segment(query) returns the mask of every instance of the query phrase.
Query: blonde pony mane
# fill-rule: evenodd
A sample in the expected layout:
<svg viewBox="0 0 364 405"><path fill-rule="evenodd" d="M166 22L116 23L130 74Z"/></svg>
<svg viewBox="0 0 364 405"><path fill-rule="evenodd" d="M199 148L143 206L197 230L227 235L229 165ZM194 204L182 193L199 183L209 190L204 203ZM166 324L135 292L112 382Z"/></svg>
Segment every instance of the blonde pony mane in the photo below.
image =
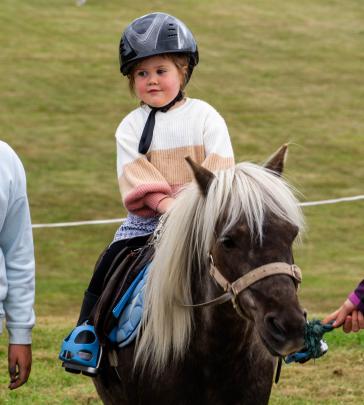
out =
<svg viewBox="0 0 364 405"><path fill-rule="evenodd" d="M189 345L193 326L193 309L181 306L181 303L192 303L192 271L202 272L208 265L208 256L211 249L217 224L223 212L227 219L223 225L222 234L226 233L244 216L252 235L262 240L263 236L263 224L265 213L270 212L302 229L304 225L303 217L291 186L281 178L264 168L251 163L242 163L230 169L217 172L209 188L207 196L202 195L196 183L192 183L180 193L164 222L160 237L156 245L156 252L150 270L146 291L141 332L138 338L135 357L135 365L143 368L147 365L157 374L161 373L170 361L174 362L182 359Z"/></svg>

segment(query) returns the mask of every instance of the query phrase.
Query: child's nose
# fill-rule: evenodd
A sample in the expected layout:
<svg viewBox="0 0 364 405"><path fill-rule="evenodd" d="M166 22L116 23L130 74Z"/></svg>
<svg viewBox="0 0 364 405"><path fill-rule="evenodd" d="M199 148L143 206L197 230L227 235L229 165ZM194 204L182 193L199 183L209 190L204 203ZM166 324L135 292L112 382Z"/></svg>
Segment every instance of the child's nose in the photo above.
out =
<svg viewBox="0 0 364 405"><path fill-rule="evenodd" d="M149 75L148 79L148 83L149 85L156 84L158 81L157 74L156 74L153 73Z"/></svg>

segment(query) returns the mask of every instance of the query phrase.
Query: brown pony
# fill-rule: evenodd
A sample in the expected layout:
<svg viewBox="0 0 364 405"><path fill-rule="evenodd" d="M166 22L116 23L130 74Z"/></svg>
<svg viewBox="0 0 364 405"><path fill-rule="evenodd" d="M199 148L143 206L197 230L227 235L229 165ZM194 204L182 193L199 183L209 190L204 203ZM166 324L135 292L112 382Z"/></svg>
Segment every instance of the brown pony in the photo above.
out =
<svg viewBox="0 0 364 405"><path fill-rule="evenodd" d="M100 375L93 380L104 404L131 405L231 405L268 403L277 359L303 347L304 313L298 302L296 291L300 276L300 270L293 264L292 245L303 226L303 217L291 188L281 177L287 147L285 144L263 167L248 163L241 163L230 169L212 173L188 159L196 181L181 192L160 230L146 288L143 320L136 343L117 351L106 348Z"/></svg>

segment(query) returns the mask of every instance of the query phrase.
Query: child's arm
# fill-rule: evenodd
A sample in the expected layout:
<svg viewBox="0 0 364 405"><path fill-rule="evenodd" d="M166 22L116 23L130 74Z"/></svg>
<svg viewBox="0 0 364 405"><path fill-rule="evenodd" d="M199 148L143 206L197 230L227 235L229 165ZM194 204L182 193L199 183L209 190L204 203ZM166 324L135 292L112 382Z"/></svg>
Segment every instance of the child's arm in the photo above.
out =
<svg viewBox="0 0 364 405"><path fill-rule="evenodd" d="M362 280L358 285L354 291L350 294L349 293L349 297L348 297L352 303L356 305L356 306L360 311L364 313L364 280Z"/></svg>
<svg viewBox="0 0 364 405"><path fill-rule="evenodd" d="M203 166L212 171L226 169L235 165L234 155L228 130L225 121L217 111L211 107L211 110L206 119L204 129L204 148L206 157L202 164Z"/></svg>
<svg viewBox="0 0 364 405"><path fill-rule="evenodd" d="M172 190L169 184L161 173L148 160L146 156L138 152L138 138L131 128L121 123L116 134L117 146L117 165L119 185L125 207L132 213L138 215L146 217L150 217L155 215L159 212L158 207L161 202L168 197L172 197Z"/></svg>
<svg viewBox="0 0 364 405"><path fill-rule="evenodd" d="M341 307L326 317L323 321L323 323L327 323L335 319L333 326L336 327L343 325L343 330L347 333L351 331L356 332L360 329L364 329L364 279L351 294L350 292L348 297L344 302Z"/></svg>
<svg viewBox="0 0 364 405"><path fill-rule="evenodd" d="M173 204L175 200L175 199L171 197L167 197L163 199L162 199L158 205L157 207L157 211L161 214L167 213Z"/></svg>

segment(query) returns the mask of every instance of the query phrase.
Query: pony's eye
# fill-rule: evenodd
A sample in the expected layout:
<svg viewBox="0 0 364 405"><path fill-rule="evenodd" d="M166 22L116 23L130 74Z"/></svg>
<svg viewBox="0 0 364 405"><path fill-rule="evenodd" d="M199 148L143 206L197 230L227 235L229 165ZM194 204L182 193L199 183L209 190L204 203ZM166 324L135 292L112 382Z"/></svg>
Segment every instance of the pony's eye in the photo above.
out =
<svg viewBox="0 0 364 405"><path fill-rule="evenodd" d="M226 236L221 239L221 242L224 248L229 249L231 249L235 247L235 244L233 239L229 236Z"/></svg>

